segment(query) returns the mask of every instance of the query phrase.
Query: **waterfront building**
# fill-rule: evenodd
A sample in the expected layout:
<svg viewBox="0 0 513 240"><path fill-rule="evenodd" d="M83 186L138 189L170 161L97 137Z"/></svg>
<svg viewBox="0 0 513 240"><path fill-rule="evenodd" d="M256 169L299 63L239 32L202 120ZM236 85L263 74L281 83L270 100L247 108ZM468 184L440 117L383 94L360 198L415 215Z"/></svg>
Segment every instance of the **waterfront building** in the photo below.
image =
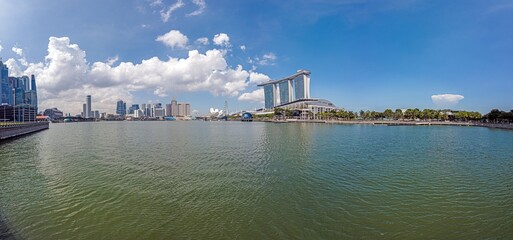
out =
<svg viewBox="0 0 513 240"><path fill-rule="evenodd" d="M265 103L265 109L272 109L278 105L282 105L302 99L310 99L310 72L305 70L298 70L297 73L279 80L273 80L257 85L263 87L264 87Z"/></svg>
<svg viewBox="0 0 513 240"><path fill-rule="evenodd" d="M83 106L83 110L81 116L84 118L86 118L87 105L84 103Z"/></svg>
<svg viewBox="0 0 513 240"><path fill-rule="evenodd" d="M8 70L7 66L3 63L1 59L0 60L0 104L9 105L13 105L12 100L13 100L12 93L12 87L10 87L8 75Z"/></svg>
<svg viewBox="0 0 513 240"><path fill-rule="evenodd" d="M166 104L165 111L165 115L168 116L172 116L171 112L173 111L171 111L172 107L172 104Z"/></svg>
<svg viewBox="0 0 513 240"><path fill-rule="evenodd" d="M142 110L144 116L146 116L146 104L142 103L144 104L141 104L140 110Z"/></svg>
<svg viewBox="0 0 513 240"><path fill-rule="evenodd" d="M31 74L31 83L28 76L16 77L9 77L9 71L7 66L0 60L0 105L4 106L2 110L0 118L4 121L35 121L38 109L37 92L35 76ZM11 109L12 112L7 113L7 108Z"/></svg>
<svg viewBox="0 0 513 240"><path fill-rule="evenodd" d="M171 109L170 116L178 116L178 105L177 100L173 97L172 101L171 102Z"/></svg>
<svg viewBox="0 0 513 240"><path fill-rule="evenodd" d="M154 117L159 118L163 118L165 115L165 109L161 107L155 107L154 110Z"/></svg>
<svg viewBox="0 0 513 240"><path fill-rule="evenodd" d="M178 103L178 112L177 116L181 117L190 116L190 104L188 103Z"/></svg>
<svg viewBox="0 0 513 240"><path fill-rule="evenodd" d="M337 109L335 105L326 99L310 98L310 72L305 70L299 70L297 73L279 80L273 80L257 85L264 88L265 109L268 111L277 108L292 110L297 118L306 119L315 118L318 113L323 112L328 112Z"/></svg>
<svg viewBox="0 0 513 240"><path fill-rule="evenodd" d="M120 116L125 116L126 114L126 103L122 100L118 100L117 103L116 110L116 114L118 114Z"/></svg>
<svg viewBox="0 0 513 240"><path fill-rule="evenodd" d="M134 117L139 118L146 116L144 115L144 111L141 109L136 109L138 110L134 110Z"/></svg>
<svg viewBox="0 0 513 240"><path fill-rule="evenodd" d="M91 109L91 95L87 95L86 98L86 108L85 117L88 118L92 117L91 114L92 116Z"/></svg>
<svg viewBox="0 0 513 240"><path fill-rule="evenodd" d="M62 111L61 111L56 108L52 108L44 110L43 115L48 116L50 120L55 120L63 117L64 116Z"/></svg>
<svg viewBox="0 0 513 240"><path fill-rule="evenodd" d="M138 110L139 108L139 104L131 104L133 105L129 108L128 113L129 114L134 114L135 110Z"/></svg>
<svg viewBox="0 0 513 240"><path fill-rule="evenodd" d="M31 75L31 84L29 92L30 92L30 100L28 103L35 108L36 111L35 111L37 114L38 107L37 92L35 76L33 75Z"/></svg>
<svg viewBox="0 0 513 240"><path fill-rule="evenodd" d="M97 110L96 110L92 112L92 117L96 119L99 119L100 117L100 112Z"/></svg>

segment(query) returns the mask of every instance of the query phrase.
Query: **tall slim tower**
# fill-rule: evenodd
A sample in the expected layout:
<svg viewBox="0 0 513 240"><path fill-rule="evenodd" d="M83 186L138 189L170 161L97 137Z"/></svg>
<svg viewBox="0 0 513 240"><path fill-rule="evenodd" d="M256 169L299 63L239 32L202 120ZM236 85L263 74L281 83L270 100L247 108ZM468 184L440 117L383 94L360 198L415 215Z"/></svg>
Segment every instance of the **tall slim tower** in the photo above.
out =
<svg viewBox="0 0 513 240"><path fill-rule="evenodd" d="M91 110L91 95L87 95L86 100L86 110L85 114L86 118L88 118L92 117Z"/></svg>
<svg viewBox="0 0 513 240"><path fill-rule="evenodd" d="M35 112L37 113L38 109L38 105L37 92L35 76L33 75L31 75L31 80L30 97L30 105L35 108Z"/></svg>

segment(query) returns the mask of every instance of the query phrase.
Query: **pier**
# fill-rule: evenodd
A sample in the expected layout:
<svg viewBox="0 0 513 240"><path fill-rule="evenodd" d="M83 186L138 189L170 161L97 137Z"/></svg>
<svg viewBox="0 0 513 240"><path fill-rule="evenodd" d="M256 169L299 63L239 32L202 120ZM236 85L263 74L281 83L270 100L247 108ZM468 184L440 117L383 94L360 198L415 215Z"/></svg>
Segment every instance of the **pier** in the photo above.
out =
<svg viewBox="0 0 513 240"><path fill-rule="evenodd" d="M31 123L4 123L0 124L0 140L3 140L20 136L27 134L33 133L39 131L44 130L49 128L49 122L35 122Z"/></svg>

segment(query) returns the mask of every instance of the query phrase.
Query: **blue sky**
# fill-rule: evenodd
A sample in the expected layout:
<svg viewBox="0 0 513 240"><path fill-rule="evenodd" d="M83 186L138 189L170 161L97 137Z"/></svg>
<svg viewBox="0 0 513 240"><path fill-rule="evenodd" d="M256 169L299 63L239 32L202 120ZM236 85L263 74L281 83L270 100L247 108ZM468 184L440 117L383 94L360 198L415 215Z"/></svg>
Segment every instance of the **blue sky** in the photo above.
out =
<svg viewBox="0 0 513 240"><path fill-rule="evenodd" d="M0 54L4 62L8 61L14 75L36 73L40 87L41 107L57 107L74 114L80 112L86 94L91 94L97 109L114 113L117 98L133 103L158 102L169 103L172 97L191 103L193 109L205 114L210 107L222 108L226 99L231 110L252 109L263 106L261 93L256 86L257 82L289 76L299 69L311 70L311 96L329 99L339 107L351 110L383 110L387 108L446 108L472 110L487 112L492 108L513 109L513 1L429 1L415 0L377 1L362 0L264 1L154 0L94 1L72 0L35 1L14 1L0 0ZM198 38L208 39L207 45L198 42ZM434 102L432 95L442 95ZM150 71L159 73L148 77Z"/></svg>

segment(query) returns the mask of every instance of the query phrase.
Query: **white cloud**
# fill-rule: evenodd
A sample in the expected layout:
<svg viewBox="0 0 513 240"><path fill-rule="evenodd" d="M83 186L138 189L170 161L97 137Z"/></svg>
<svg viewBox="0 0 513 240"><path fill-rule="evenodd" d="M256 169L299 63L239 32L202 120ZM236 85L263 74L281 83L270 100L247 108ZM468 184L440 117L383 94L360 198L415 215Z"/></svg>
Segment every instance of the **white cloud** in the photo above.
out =
<svg viewBox="0 0 513 240"><path fill-rule="evenodd" d="M240 48L243 52L244 51L246 50L246 46L245 45L241 45Z"/></svg>
<svg viewBox="0 0 513 240"><path fill-rule="evenodd" d="M273 60L273 61L277 59L276 55L273 53L271 52L263 55L263 59L269 60Z"/></svg>
<svg viewBox="0 0 513 240"><path fill-rule="evenodd" d="M2 45L1 44L0 47L0 53L3 49Z"/></svg>
<svg viewBox="0 0 513 240"><path fill-rule="evenodd" d="M162 6L163 4L162 0L153 0L152 2L151 0L150 6L154 7L155 6Z"/></svg>
<svg viewBox="0 0 513 240"><path fill-rule="evenodd" d="M195 41L197 44L208 45L209 43L209 39L206 37L201 37L203 38L199 38Z"/></svg>
<svg viewBox="0 0 513 240"><path fill-rule="evenodd" d="M157 37L156 40L163 43L167 46L174 48L175 47L184 48L187 46L188 38L178 30L172 30L167 33L163 35Z"/></svg>
<svg viewBox="0 0 513 240"><path fill-rule="evenodd" d="M19 77L23 75L23 72L15 59L11 58L9 58L5 63L9 70L9 76Z"/></svg>
<svg viewBox="0 0 513 240"><path fill-rule="evenodd" d="M168 22L169 19L172 13L178 9L184 7L185 5L183 2L183 0L178 0L176 3L168 7L167 10L165 8L160 11L161 18L163 22ZM158 3L160 1L156 1L158 5Z"/></svg>
<svg viewBox="0 0 513 240"><path fill-rule="evenodd" d="M194 16L201 15L204 11L206 8L206 4L204 0L192 0L192 1L198 8L198 9L186 15L189 16Z"/></svg>
<svg viewBox="0 0 513 240"><path fill-rule="evenodd" d="M38 85L40 105L41 109L52 107L57 107L66 112L79 113L85 100L85 95L92 95L93 101L93 110L99 110L103 112L114 112L117 100L122 99L128 102L133 102L132 93L137 90L152 89L157 96L164 96L170 92L208 92L213 95L238 96L245 91L249 85L267 79L265 75L244 70L240 65L234 68L228 65L225 58L225 51L214 49L201 53L196 50L191 50L186 58L175 58L171 57L163 61L156 57L143 60L139 63L121 62L116 66L112 66L117 57L111 58L104 62L87 63L86 54L78 45L71 43L69 37L49 37L48 52L43 63L29 63L24 71L19 70L20 74L30 75L35 74ZM10 59L6 64L11 67L10 71L16 71L14 65L19 67L15 59Z"/></svg>
<svg viewBox="0 0 513 240"><path fill-rule="evenodd" d="M264 101L264 90L261 88L258 89L248 93L244 93L240 96L239 96L238 100L243 101L247 101L263 103Z"/></svg>
<svg viewBox="0 0 513 240"><path fill-rule="evenodd" d="M276 60L277 60L277 56L274 53L271 52L264 54L262 57L248 58L248 63L253 64L262 65L260 66L274 65Z"/></svg>
<svg viewBox="0 0 513 240"><path fill-rule="evenodd" d="M154 95L161 97L165 97L169 95L166 94L166 92L163 87L160 87L156 88L154 92L153 91Z"/></svg>
<svg viewBox="0 0 513 240"><path fill-rule="evenodd" d="M23 49L16 47L12 47L12 51L18 55L18 56L22 57L23 55Z"/></svg>
<svg viewBox="0 0 513 240"><path fill-rule="evenodd" d="M216 34L213 39L214 44L220 46L228 47L230 43L229 44L230 39L228 35L224 33L218 33L220 34Z"/></svg>
<svg viewBox="0 0 513 240"><path fill-rule="evenodd" d="M258 84L266 82L270 80L272 80L266 75L261 73L251 72L250 73L249 82L254 84Z"/></svg>
<svg viewBox="0 0 513 240"><path fill-rule="evenodd" d="M460 100L464 99L464 96L455 94L440 94L438 95L432 95L431 98L434 104L440 106L453 106L459 103Z"/></svg>

